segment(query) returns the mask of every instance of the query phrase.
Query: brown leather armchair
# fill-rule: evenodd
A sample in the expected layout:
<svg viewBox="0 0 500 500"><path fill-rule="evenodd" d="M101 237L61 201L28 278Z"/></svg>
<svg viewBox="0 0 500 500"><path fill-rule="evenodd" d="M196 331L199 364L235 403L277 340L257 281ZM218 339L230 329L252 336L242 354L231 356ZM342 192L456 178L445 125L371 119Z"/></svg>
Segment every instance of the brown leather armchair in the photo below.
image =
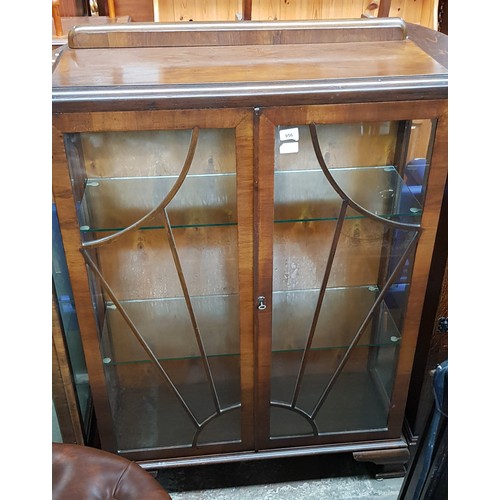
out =
<svg viewBox="0 0 500 500"><path fill-rule="evenodd" d="M52 443L52 500L167 500L172 499L156 479L134 462L127 459L102 450L80 445L70 444Z"/></svg>

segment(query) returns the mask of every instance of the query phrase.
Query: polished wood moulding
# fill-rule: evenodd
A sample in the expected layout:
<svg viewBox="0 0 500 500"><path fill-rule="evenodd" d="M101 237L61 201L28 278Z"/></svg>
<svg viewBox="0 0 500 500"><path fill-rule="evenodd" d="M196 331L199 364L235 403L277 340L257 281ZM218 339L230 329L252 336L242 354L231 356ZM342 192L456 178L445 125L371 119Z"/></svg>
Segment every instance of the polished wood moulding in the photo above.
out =
<svg viewBox="0 0 500 500"><path fill-rule="evenodd" d="M400 18L303 22L194 23L187 25L153 23L87 27L77 27L69 33L69 48L61 52L53 69L53 102L55 111L138 109L149 109L283 105L385 100L391 91L394 99L443 98L447 96L447 69L422 47L430 30L420 27L409 29ZM437 52L441 44L426 44Z"/></svg>

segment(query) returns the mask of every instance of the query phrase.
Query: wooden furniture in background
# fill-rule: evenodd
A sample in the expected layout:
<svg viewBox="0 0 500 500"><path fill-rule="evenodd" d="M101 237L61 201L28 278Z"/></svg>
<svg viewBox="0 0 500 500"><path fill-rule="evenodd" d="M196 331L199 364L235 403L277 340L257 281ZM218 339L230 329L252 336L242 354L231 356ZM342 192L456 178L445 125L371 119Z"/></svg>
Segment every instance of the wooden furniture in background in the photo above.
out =
<svg viewBox="0 0 500 500"><path fill-rule="evenodd" d="M288 2L269 2L265 0L252 0L252 20L288 20L299 19L303 20L318 19L332 19L349 18L372 17L390 17L389 9L391 4L390 0L379 2L377 1L373 2L366 0L349 1L345 0L324 0L320 2L309 2L305 0L292 0Z"/></svg>
<svg viewBox="0 0 500 500"><path fill-rule="evenodd" d="M109 2L113 3L117 15L130 15L133 21L150 22L185 22L254 20L259 21L282 20L310 20L370 17L402 17L406 22L419 24L437 30L437 0L378 0L374 1L364 0L325 0L313 2L306 0L271 1L267 0L202 0L195 2L187 2L183 0L98 0L100 15L110 15Z"/></svg>
<svg viewBox="0 0 500 500"><path fill-rule="evenodd" d="M129 16L132 22L153 22L156 20L155 15L155 0L97 0L98 10L100 16L110 16L113 11L115 16Z"/></svg>
<svg viewBox="0 0 500 500"><path fill-rule="evenodd" d="M130 16L121 16L113 18L104 16L89 16L67 17L62 17L55 15L53 9L52 38L52 49L57 49L67 44L69 31L76 26L91 26L96 25L119 24L131 22Z"/></svg>
<svg viewBox="0 0 500 500"><path fill-rule="evenodd" d="M113 19L114 18L116 17L115 8L115 4L114 0L107 0L108 9L108 13L109 17Z"/></svg>
<svg viewBox="0 0 500 500"><path fill-rule="evenodd" d="M446 37L419 26L385 18L309 22L231 23L182 23L81 27L73 29L53 71L53 188L103 448L140 462L144 468L349 451L356 459L380 464L382 475L401 475L410 454L402 430L409 383L447 172L447 69L438 61L446 47Z"/></svg>
<svg viewBox="0 0 500 500"><path fill-rule="evenodd" d="M53 0L52 3L52 9L53 29L54 27L53 32L57 37L61 37L63 34L63 30L61 21L60 8L60 0Z"/></svg>
<svg viewBox="0 0 500 500"><path fill-rule="evenodd" d="M439 0L438 7L438 31L447 35L448 35L448 0Z"/></svg>
<svg viewBox="0 0 500 500"><path fill-rule="evenodd" d="M193 3L163 0L154 0L155 12L155 20L161 22L184 21L235 21L243 19L243 10L246 5L247 12L247 17L251 12L251 2L248 0L216 0L209 2L205 1ZM246 17L247 20L252 18Z"/></svg>
<svg viewBox="0 0 500 500"><path fill-rule="evenodd" d="M90 14L89 4L87 0L59 0L59 8L61 17L73 17L86 16Z"/></svg>
<svg viewBox="0 0 500 500"><path fill-rule="evenodd" d="M323 0L319 2L312 2L305 0L274 1L262 0L222 0L199 2L183 2L179 0L154 0L155 10L154 20L162 22L185 21L206 21L210 20L229 21L240 19L261 21L280 20L311 20L370 17L399 17L410 23L416 23L437 30L437 0L383 0L379 1L359 0L355 1L339 0Z"/></svg>

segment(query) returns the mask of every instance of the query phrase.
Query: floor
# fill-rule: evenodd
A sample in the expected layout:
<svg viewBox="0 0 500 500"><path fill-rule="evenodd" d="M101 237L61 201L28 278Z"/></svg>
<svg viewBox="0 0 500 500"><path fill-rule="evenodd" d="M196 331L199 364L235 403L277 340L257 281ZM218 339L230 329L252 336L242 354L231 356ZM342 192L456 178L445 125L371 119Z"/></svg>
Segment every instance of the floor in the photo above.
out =
<svg viewBox="0 0 500 500"><path fill-rule="evenodd" d="M248 499L291 500L352 500L356 499L397 500L404 478L397 478L378 480L374 477L376 470L373 464L356 462L351 455L335 454L253 461L246 462L165 469L158 471L157 479L169 493L173 500L244 500Z"/></svg>

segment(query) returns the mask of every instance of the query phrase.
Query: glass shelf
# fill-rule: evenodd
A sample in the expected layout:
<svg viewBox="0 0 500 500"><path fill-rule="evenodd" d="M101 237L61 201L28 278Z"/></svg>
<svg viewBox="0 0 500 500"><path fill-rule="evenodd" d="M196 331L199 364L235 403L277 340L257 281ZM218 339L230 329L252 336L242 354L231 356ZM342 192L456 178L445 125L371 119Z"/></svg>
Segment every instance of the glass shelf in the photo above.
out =
<svg viewBox="0 0 500 500"><path fill-rule="evenodd" d="M331 351L347 349L356 333L379 294L379 289L375 286L362 286L358 287L343 287L326 289L310 351ZM273 293L273 353L292 353L303 351L311 326L320 290L308 290L278 291ZM386 303L382 300L375 310L358 343L357 347L380 347L400 344L401 334Z"/></svg>
<svg viewBox="0 0 500 500"><path fill-rule="evenodd" d="M134 324L157 358L164 361L177 361L199 359L201 355L184 298L165 298L161 299L132 300L120 302ZM239 356L239 294L231 295L211 295L190 297L206 353L208 358L234 356ZM149 360L144 351L114 304L107 302L102 341L103 364L141 363Z"/></svg>
<svg viewBox="0 0 500 500"><path fill-rule="evenodd" d="M154 177L96 178L88 179L79 212L80 229L85 232L120 230L134 223L159 204L171 189L178 176L158 176ZM188 227L236 225L237 216L236 205L236 174L232 173L217 174L188 175L174 198L169 204L167 209L172 227ZM159 216L147 222L143 229L163 228L163 218Z"/></svg>
<svg viewBox="0 0 500 500"><path fill-rule="evenodd" d="M79 212L81 230L85 232L114 231L122 229L140 219L159 203L173 186L177 176L155 177L99 178L88 179ZM371 212L385 218L419 224L422 208L409 187L403 181L393 166L378 166L376 167L338 168L330 170L341 188L357 203ZM231 226L237 224L236 196L236 173L189 175L167 209L173 228L213 226ZM275 223L325 221L336 220L340 210L341 200L328 183L320 169L314 170L276 171L275 180ZM159 216L147 223L142 229L157 229L163 227L163 219ZM349 208L347 218L363 218L360 214Z"/></svg>
<svg viewBox="0 0 500 500"><path fill-rule="evenodd" d="M361 207L383 218L419 224L422 211L421 205L393 166L377 166L371 167L337 168L330 170L334 179L346 194ZM340 197L330 185L321 170L275 171L275 223L292 222L304 222L334 220L338 218L342 201ZM363 216L350 208L347 213L347 218L362 218Z"/></svg>
<svg viewBox="0 0 500 500"><path fill-rule="evenodd" d="M184 298L121 301L122 305L160 362L171 361L195 360L201 357L193 332ZM378 294L378 287L353 287L349 288L327 289L311 351L320 352L348 349L351 340ZM208 358L239 357L238 295L193 296L191 299ZM304 348L319 290L301 290L290 292L277 292L273 294L274 310L273 325L279 332L287 332L281 337L273 336L273 353L289 353L293 355ZM107 303L105 325L102 338L103 364L112 365L150 362L143 350L113 303ZM401 335L386 304L382 301L357 345L366 348L399 345ZM355 304L354 313L336 324L334 319L338 310L346 308L346 304Z"/></svg>

